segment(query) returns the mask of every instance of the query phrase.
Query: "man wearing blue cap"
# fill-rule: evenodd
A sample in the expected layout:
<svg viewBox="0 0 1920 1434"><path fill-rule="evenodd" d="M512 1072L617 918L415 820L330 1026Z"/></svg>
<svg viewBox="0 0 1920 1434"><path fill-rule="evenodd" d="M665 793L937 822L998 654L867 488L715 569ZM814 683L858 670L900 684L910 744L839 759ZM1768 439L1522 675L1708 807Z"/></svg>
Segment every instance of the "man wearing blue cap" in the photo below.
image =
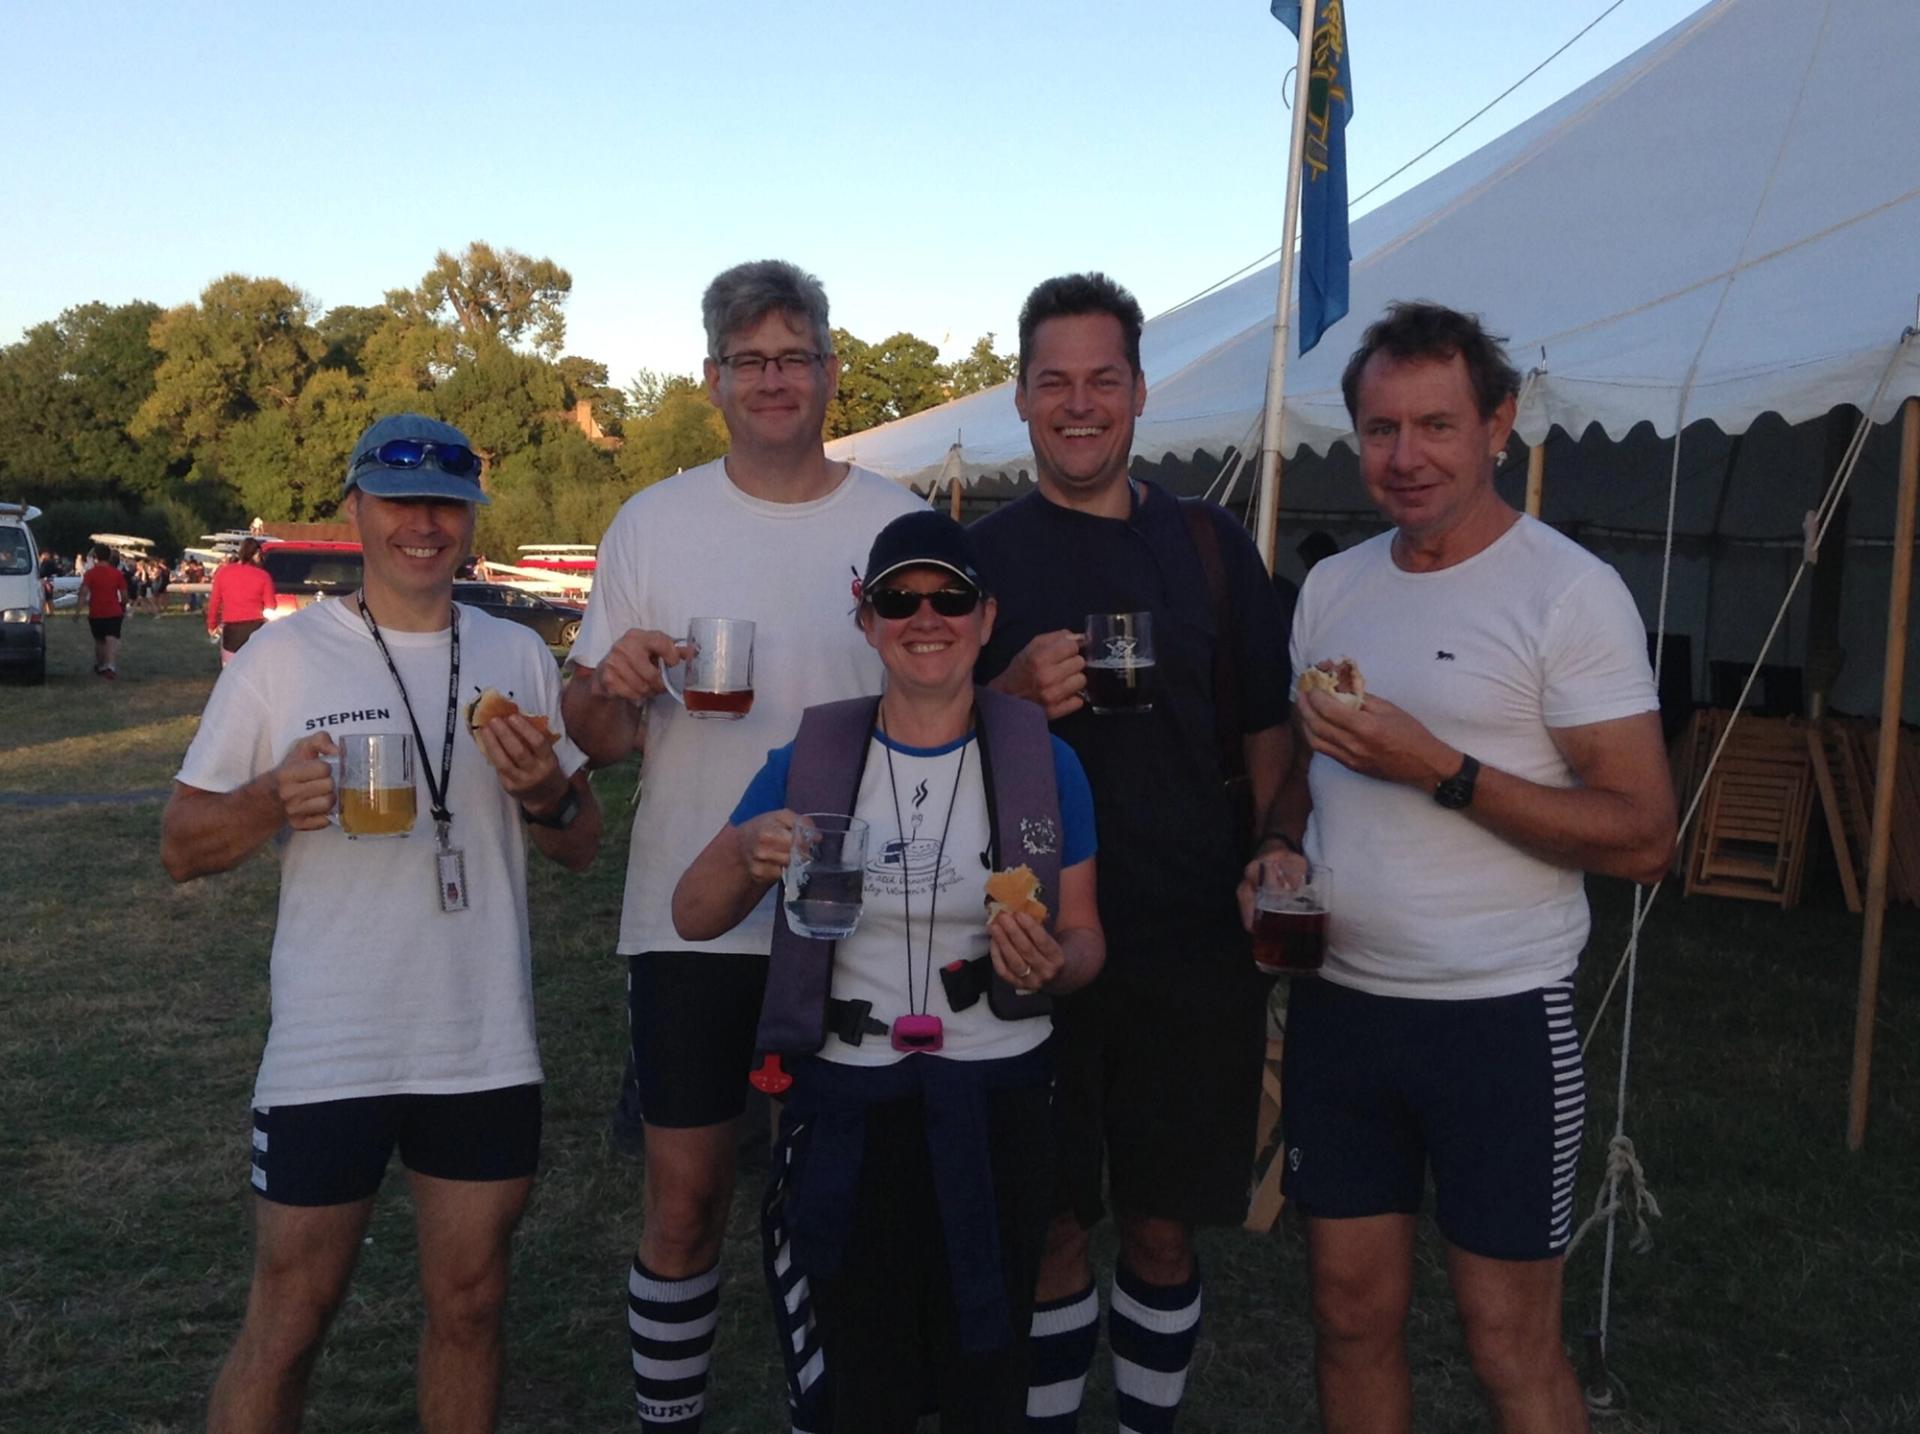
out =
<svg viewBox="0 0 1920 1434"><path fill-rule="evenodd" d="M490 1430L497 1405L510 1237L529 1196L541 1136L541 1077L531 998L525 867L527 843L574 870L591 862L602 826L579 751L563 734L556 664L531 631L452 603L452 577L472 547L481 463L459 430L411 413L377 421L352 451L342 507L364 547L363 588L267 625L232 662L216 685L163 817L162 858L176 881L228 870L271 841L281 853L281 891L271 960L272 1022L253 1097L254 1272L244 1325L211 1395L211 1431L296 1428L324 1334L344 1295L390 1155L398 1148L415 1202L426 1324L418 1366L420 1419L427 1430ZM369 800L394 816L378 834L339 813L336 794L366 796L352 769L364 735L411 753L418 776L385 773ZM476 725L471 698L492 688L519 709Z"/></svg>

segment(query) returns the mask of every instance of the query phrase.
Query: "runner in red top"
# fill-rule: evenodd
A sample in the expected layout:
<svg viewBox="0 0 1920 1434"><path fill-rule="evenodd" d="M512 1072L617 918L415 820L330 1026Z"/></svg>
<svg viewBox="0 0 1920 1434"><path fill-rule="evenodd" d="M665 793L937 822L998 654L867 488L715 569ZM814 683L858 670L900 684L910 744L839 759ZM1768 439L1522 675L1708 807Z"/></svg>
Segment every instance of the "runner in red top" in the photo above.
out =
<svg viewBox="0 0 1920 1434"><path fill-rule="evenodd" d="M250 536L242 542L234 558L215 569L207 609L208 632L221 634L223 667L263 624L266 611L274 604L277 593L271 577L257 561L262 545Z"/></svg>
<svg viewBox="0 0 1920 1434"><path fill-rule="evenodd" d="M112 551L105 544L96 544L94 551L95 561L81 579L87 598L90 628L95 641L96 655L95 674L111 679L117 676L117 654L129 590L125 575L116 564Z"/></svg>

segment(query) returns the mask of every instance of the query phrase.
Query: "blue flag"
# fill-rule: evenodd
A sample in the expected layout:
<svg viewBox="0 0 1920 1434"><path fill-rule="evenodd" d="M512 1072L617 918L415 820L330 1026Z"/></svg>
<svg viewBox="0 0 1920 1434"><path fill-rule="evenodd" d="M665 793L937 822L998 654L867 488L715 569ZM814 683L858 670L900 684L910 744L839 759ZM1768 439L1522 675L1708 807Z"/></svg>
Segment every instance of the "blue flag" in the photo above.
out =
<svg viewBox="0 0 1920 1434"><path fill-rule="evenodd" d="M1343 0L1322 0L1317 12L1311 48L1312 62L1306 85L1306 133L1302 179L1298 297L1300 354L1309 353L1327 329L1349 312L1349 254L1345 126L1354 111ZM1270 12L1299 38L1302 6L1295 0L1272 0Z"/></svg>

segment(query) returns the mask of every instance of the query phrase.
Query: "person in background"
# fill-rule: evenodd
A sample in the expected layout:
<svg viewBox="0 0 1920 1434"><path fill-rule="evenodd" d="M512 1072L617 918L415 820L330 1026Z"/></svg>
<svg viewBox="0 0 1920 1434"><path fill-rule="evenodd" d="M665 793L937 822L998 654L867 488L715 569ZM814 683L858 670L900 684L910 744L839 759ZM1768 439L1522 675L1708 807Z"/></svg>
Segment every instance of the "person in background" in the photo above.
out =
<svg viewBox="0 0 1920 1434"><path fill-rule="evenodd" d="M106 679L117 678L117 659L124 617L128 606L129 587L125 574L114 561L112 551L102 542L93 549L93 562L87 569L81 583L85 592L89 624L95 645L96 660L93 671Z"/></svg>
<svg viewBox="0 0 1920 1434"><path fill-rule="evenodd" d="M272 580L259 561L262 543L252 536L243 540L235 556L215 570L206 610L207 631L220 637L223 668L263 625L266 612L276 601L276 590Z"/></svg>

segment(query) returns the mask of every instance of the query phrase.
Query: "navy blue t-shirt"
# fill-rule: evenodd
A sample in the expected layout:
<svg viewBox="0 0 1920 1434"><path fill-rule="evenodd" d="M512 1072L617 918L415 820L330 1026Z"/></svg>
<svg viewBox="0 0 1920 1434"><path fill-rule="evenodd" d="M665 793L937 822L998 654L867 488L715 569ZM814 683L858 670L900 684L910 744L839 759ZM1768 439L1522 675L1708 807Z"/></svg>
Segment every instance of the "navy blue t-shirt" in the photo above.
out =
<svg viewBox="0 0 1920 1434"><path fill-rule="evenodd" d="M1000 604L994 633L975 671L983 683L1001 673L1036 634L1060 629L1083 630L1088 613L1151 611L1158 683L1153 709L1145 714L1097 716L1083 709L1052 724L1079 756L1092 788L1100 840L1099 905L1111 958L1241 959L1245 949L1234 894L1245 861L1219 758L1213 697L1215 617L1201 562L1177 499L1144 482L1132 516L1125 520L1097 517L1051 503L1036 491L975 523L970 530L988 587ZM1288 635L1271 582L1249 536L1225 511L1212 508L1236 624L1241 728L1255 733L1287 720Z"/></svg>

